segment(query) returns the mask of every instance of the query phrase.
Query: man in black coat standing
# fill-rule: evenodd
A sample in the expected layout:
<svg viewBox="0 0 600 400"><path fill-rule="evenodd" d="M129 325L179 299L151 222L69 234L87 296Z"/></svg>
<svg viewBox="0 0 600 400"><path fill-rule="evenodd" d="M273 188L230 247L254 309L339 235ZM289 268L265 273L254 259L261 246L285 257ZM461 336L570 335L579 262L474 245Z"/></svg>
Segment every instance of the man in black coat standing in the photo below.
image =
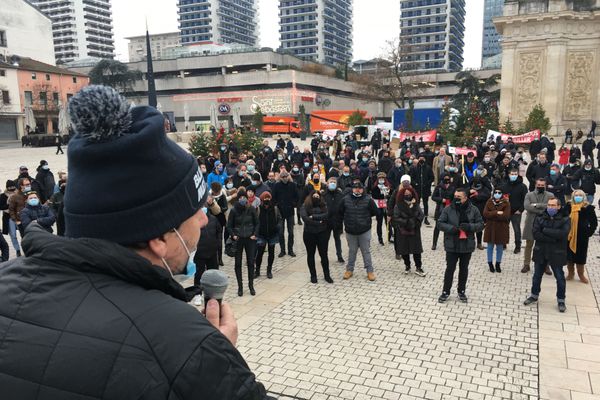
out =
<svg viewBox="0 0 600 400"><path fill-rule="evenodd" d="M514 235L515 245L514 254L518 254L521 249L521 242L522 238L521 233L521 226L522 214L524 210L524 203L525 197L528 191L527 187L523 182L523 180L517 169L512 169L509 173L509 178L502 188L503 193L508 196L510 204L511 215L511 219L510 219Z"/></svg>
<svg viewBox="0 0 600 400"><path fill-rule="evenodd" d="M430 222L428 221L429 199L431 196L431 186L434 180L433 172L430 166L426 162L425 157L422 152L419 156L418 165L410 167L409 174L411 178L411 183L423 204L424 217L424 225L430 225Z"/></svg>
<svg viewBox="0 0 600 400"><path fill-rule="evenodd" d="M566 312L566 307L565 302L566 282L563 269L564 265L567 264L567 255L568 237L570 229L570 219L568 215L564 215L560 211L561 207L558 199L553 198L548 201L546 211L536 217L533 224L533 233L535 240L535 245L533 253L534 267L534 274L532 280L532 287L530 296L525 300L524 304L527 305L537 302L541 291L541 283L546 267L549 265L555 277L557 285L557 296L558 308L560 312Z"/></svg>
<svg viewBox="0 0 600 400"><path fill-rule="evenodd" d="M0 370L11 372L0 374L1 398L22 400L85 399L100 398L116 400L137 399L267 399L265 388L259 384L236 348L237 326L230 307L213 299L206 304L206 317L187 303L187 294L174 276L193 276L192 260L202 227L208 223L202 209L208 194L204 179L195 159L164 135L164 116L152 107L142 106L131 108L129 102L112 89L99 86L87 86L71 99L68 110L76 132L68 147L69 177L65 199L66 238L51 235L34 222L22 243L26 256L10 261L0 269L0 312L2 323Z"/></svg>
<svg viewBox="0 0 600 400"><path fill-rule="evenodd" d="M596 143L591 134L588 134L587 138L583 143L581 148L582 150L583 157L586 159L591 159L592 161L592 167L594 162L593 151L596 147Z"/></svg>
<svg viewBox="0 0 600 400"><path fill-rule="evenodd" d="M280 245L280 253L278 257L283 257L286 255L285 236L285 228L287 225L288 239L288 255L292 257L297 257L293 250L294 240L294 207L297 206L299 197L296 185L292 181L290 175L287 171L283 171L280 175L280 181L275 184L273 192L273 199L282 217L282 225L280 228L280 235L279 239Z"/></svg>
<svg viewBox="0 0 600 400"><path fill-rule="evenodd" d="M343 222L339 211L341 202L344 196L344 194L337 184L337 179L332 177L328 180L326 189L323 193L323 197L326 202L329 215L327 220L330 228L333 234L338 262L343 263L345 262L342 255L341 235L343 231Z"/></svg>

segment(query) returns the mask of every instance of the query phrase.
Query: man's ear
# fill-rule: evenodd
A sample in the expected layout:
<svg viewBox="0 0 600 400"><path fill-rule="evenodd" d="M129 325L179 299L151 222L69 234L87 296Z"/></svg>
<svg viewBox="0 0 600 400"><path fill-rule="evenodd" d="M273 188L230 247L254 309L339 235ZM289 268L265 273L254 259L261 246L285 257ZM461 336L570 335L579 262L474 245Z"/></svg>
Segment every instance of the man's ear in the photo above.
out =
<svg viewBox="0 0 600 400"><path fill-rule="evenodd" d="M161 258L165 258L167 255L167 250L166 235L162 235L159 237L148 241L148 250L152 252L156 257Z"/></svg>

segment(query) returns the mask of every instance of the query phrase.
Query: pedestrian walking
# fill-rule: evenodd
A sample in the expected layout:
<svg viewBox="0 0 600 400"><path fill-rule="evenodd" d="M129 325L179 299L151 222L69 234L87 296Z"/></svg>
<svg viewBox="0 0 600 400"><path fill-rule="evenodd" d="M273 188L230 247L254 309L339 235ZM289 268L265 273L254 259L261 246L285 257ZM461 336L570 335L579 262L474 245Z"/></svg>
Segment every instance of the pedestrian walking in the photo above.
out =
<svg viewBox="0 0 600 400"><path fill-rule="evenodd" d="M330 275L328 253L328 246L330 235L330 230L328 224L328 219L329 215L326 204L319 191L312 191L306 198L301 208L300 214L304 223L304 228L303 239L307 252L307 260L310 276L310 281L314 284L318 282L316 270L315 255L318 250L325 281L329 283L334 283Z"/></svg>
<svg viewBox="0 0 600 400"><path fill-rule="evenodd" d="M565 302L566 292L566 283L563 268L567 261L567 247L569 242L570 222L569 216L562 212L559 200L555 198L548 199L546 209L535 217L532 229L535 242L535 246L533 254L534 266L531 293L523 304L528 305L537 302L541 291L541 284L544 272L549 267L551 268L556 280L557 288L556 297L557 295L558 308L560 312L566 312L566 306Z"/></svg>
<svg viewBox="0 0 600 400"><path fill-rule="evenodd" d="M370 248L372 217L376 215L376 207L370 196L365 194L363 185L360 181L356 180L352 184L352 191L345 195L340 205L340 213L343 219L349 250L348 261L344 275L344 279L350 279L353 275L358 250L360 249L363 259L364 267L367 272L367 277L370 282L376 279L373 267Z"/></svg>
<svg viewBox="0 0 600 400"><path fill-rule="evenodd" d="M587 261L588 246L589 240L593 235L598 227L598 223L594 206L588 203L585 194L582 190L575 190L573 193L573 198L572 202L568 203L564 214L569 216L571 224L568 236L567 263L568 274L565 280L572 280L574 277L575 267L580 281L585 284L590 283L585 276L585 265Z"/></svg>
<svg viewBox="0 0 600 400"><path fill-rule="evenodd" d="M61 146L62 144L62 140L60 134L56 134L55 141L55 143L57 147L55 155L56 154L57 156L60 152L60 154L64 154L64 152Z"/></svg>
<svg viewBox="0 0 600 400"><path fill-rule="evenodd" d="M475 233L483 230L484 226L483 221L478 209L469 201L467 189L460 188L455 191L452 205L448 207L444 208L437 222L439 229L444 232L444 245L446 253L446 268L444 276L444 280L443 291L438 300L441 303L446 302L449 298L455 270L458 262L459 266L458 287L457 286L459 300L466 303L468 299L466 295L466 286L468 278L468 269L471 256L475 248Z"/></svg>
<svg viewBox="0 0 600 400"><path fill-rule="evenodd" d="M487 259L490 272L501 273L501 265L504 247L509 243L509 224L511 216L511 210L509 200L503 194L502 190L498 188L494 190L493 196L487 201L483 212L483 216L485 220L485 228L483 241L487 243ZM493 258L494 248L496 248L496 261L494 265Z"/></svg>

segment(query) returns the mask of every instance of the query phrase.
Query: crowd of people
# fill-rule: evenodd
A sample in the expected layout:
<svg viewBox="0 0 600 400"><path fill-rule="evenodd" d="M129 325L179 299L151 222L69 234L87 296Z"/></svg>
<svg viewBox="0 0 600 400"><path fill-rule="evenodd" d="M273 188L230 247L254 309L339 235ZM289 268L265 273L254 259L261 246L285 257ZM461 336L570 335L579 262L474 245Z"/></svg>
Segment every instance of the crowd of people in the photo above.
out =
<svg viewBox="0 0 600 400"><path fill-rule="evenodd" d="M556 149L553 139L545 136L525 146L495 138L477 138L465 156L450 155L446 146L406 139L394 150L387 134L378 131L364 147L350 137L324 138L317 136L304 149L279 137L273 148L266 139L259 154L238 150L234 143L222 143L216 151L197 160L210 189L204 210L208 219L193 259L196 268L194 284L187 292L200 305L200 279L205 270L223 267L223 252L233 256L238 296L244 295L243 263L246 265L248 292L255 296L254 280L261 275L265 263L267 279L272 279L277 244L279 248L278 257L296 257L294 225L303 225L302 242L306 249L308 269L311 283L318 283L317 251L324 281L333 284L328 253L329 243L332 236L338 262L346 265L343 279L352 279L359 249L368 281L376 279L371 253L372 224L374 219L378 244L393 243L396 259L403 262L406 274L412 273L424 278L422 225L431 225L429 211L430 198L436 205L432 215L435 224L431 249L436 250L441 231L447 263L440 303L450 296L455 269L459 269L457 290L460 301L468 301L466 290L470 258L475 249L487 249L487 260L490 273L501 273L503 255L512 238L515 254L520 253L525 240L522 273L530 272L533 260L534 271L530 303L539 295L540 272L555 276L559 290L557 298L561 310L565 305L564 280L573 279L576 271L580 281L588 283L585 272L588 241L598 227L593 202L600 173L593 165L593 151L585 144L593 138L587 137L582 154L575 143L569 150L568 163L555 163ZM20 167L18 179L7 181L6 190L0 197L0 207L3 211L3 232L8 235L18 256L22 256L17 233L23 238L26 227L34 221L51 232L55 221L58 235L64 235L63 198L67 181L66 174L60 171L57 184L46 160L42 160L33 179L26 166ZM8 243L1 237L3 261L8 259ZM348 255L344 258L341 236L346 236ZM565 264L568 272L565 278L561 271ZM548 257L548 251L556 252L556 257Z"/></svg>

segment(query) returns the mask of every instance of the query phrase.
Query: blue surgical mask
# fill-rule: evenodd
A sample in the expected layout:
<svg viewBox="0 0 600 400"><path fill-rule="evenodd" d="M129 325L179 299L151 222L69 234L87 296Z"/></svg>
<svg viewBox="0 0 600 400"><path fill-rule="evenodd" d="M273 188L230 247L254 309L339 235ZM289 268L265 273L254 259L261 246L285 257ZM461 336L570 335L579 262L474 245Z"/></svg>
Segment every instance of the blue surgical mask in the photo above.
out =
<svg viewBox="0 0 600 400"><path fill-rule="evenodd" d="M294 172L299 172L299 168L297 167L295 167L291 170Z"/></svg>
<svg viewBox="0 0 600 400"><path fill-rule="evenodd" d="M252 171L251 172L255 170L255 166L253 165L248 165L247 167L248 171Z"/></svg>
<svg viewBox="0 0 600 400"><path fill-rule="evenodd" d="M347 176L346 177L350 175L350 173L348 172L343 172L343 176Z"/></svg>
<svg viewBox="0 0 600 400"><path fill-rule="evenodd" d="M550 175L555 176L557 173L555 170L550 170Z"/></svg>
<svg viewBox="0 0 600 400"><path fill-rule="evenodd" d="M253 186L258 186L259 182L255 180L252 180L251 183Z"/></svg>
<svg viewBox="0 0 600 400"><path fill-rule="evenodd" d="M245 175L245 172L241 171L239 171L238 174L241 178L242 177Z"/></svg>
<svg viewBox="0 0 600 400"><path fill-rule="evenodd" d="M333 191L336 190L337 186L337 184L333 182L331 183L329 183L328 186L329 190Z"/></svg>
<svg viewBox="0 0 600 400"><path fill-rule="evenodd" d="M233 183L227 183L226 186L227 189L232 189L233 187Z"/></svg>
<svg viewBox="0 0 600 400"><path fill-rule="evenodd" d="M44 170L49 170L49 166L47 165L43 165L42 168Z"/></svg>
<svg viewBox="0 0 600 400"><path fill-rule="evenodd" d="M516 175L509 175L509 178L511 182L515 182L517 180L518 176Z"/></svg>
<svg viewBox="0 0 600 400"><path fill-rule="evenodd" d="M497 201L498 200L501 198L502 198L502 194L500 193L494 193L494 197Z"/></svg>
<svg viewBox="0 0 600 400"><path fill-rule="evenodd" d="M547 208L546 210L549 216L550 215L552 217L556 215L558 211L558 209L554 208Z"/></svg>
<svg viewBox="0 0 600 400"><path fill-rule="evenodd" d="M30 186L25 186L24 191L25 193L31 191L32 189L32 187Z"/></svg>
<svg viewBox="0 0 600 400"><path fill-rule="evenodd" d="M243 198L244 199L241 199L237 202L242 206L246 206L248 201L247 199Z"/></svg>
<svg viewBox="0 0 600 400"><path fill-rule="evenodd" d="M201 209L204 214L207 215L208 213L208 208L206 207L202 207Z"/></svg>
<svg viewBox="0 0 600 400"><path fill-rule="evenodd" d="M185 250L188 255L188 259L186 263L185 270L185 275L187 278L195 276L196 271L196 265L194 261L195 253L196 255L196 250L190 251L184 241L177 229L173 229L176 234L181 242ZM173 278L174 278L172 271L166 261L166 260L162 259L163 263Z"/></svg>
<svg viewBox="0 0 600 400"><path fill-rule="evenodd" d="M364 162L368 162L368 158L364 158L363 156L362 161Z"/></svg>
<svg viewBox="0 0 600 400"><path fill-rule="evenodd" d="M307 169L310 165L310 163L306 162L304 164L305 169L306 167Z"/></svg>
<svg viewBox="0 0 600 400"><path fill-rule="evenodd" d="M281 160L282 162L283 158L282 156L278 156L277 158L280 162Z"/></svg>
<svg viewBox="0 0 600 400"><path fill-rule="evenodd" d="M32 199L28 199L27 202L29 205L34 207L39 205L39 199L35 198L30 198Z"/></svg>
<svg viewBox="0 0 600 400"><path fill-rule="evenodd" d="M574 196L573 198L575 203L577 204L582 202L583 200L583 196Z"/></svg>

